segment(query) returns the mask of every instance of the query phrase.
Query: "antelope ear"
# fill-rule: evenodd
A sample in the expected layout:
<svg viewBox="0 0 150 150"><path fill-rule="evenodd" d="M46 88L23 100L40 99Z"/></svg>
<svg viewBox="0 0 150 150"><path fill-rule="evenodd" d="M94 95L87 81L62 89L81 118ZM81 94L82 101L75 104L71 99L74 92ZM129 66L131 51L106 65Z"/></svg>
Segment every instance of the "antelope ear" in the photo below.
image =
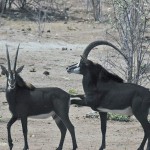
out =
<svg viewBox="0 0 150 150"><path fill-rule="evenodd" d="M24 65L20 67L15 71L18 73L19 73L23 70L24 66Z"/></svg>
<svg viewBox="0 0 150 150"><path fill-rule="evenodd" d="M2 72L0 73L3 75L7 75L8 73L7 69L3 66L1 65Z"/></svg>
<svg viewBox="0 0 150 150"><path fill-rule="evenodd" d="M81 55L81 59L85 64L86 65L87 65L88 67L89 63L88 59Z"/></svg>

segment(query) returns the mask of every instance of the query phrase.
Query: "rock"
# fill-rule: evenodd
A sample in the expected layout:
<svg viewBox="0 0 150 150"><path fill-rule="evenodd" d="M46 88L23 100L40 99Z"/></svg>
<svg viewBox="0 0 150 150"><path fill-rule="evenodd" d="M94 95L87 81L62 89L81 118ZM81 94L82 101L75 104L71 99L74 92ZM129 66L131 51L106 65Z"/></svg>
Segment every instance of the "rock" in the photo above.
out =
<svg viewBox="0 0 150 150"><path fill-rule="evenodd" d="M64 24L67 24L68 22L69 21L65 21Z"/></svg>
<svg viewBox="0 0 150 150"><path fill-rule="evenodd" d="M31 135L29 136L33 138L36 136L33 134Z"/></svg>
<svg viewBox="0 0 150 150"><path fill-rule="evenodd" d="M28 31L32 31L31 30L30 26L29 28L27 28Z"/></svg>
<svg viewBox="0 0 150 150"><path fill-rule="evenodd" d="M35 68L32 68L31 67L30 72L36 72Z"/></svg>
<svg viewBox="0 0 150 150"><path fill-rule="evenodd" d="M43 74L47 76L51 74L47 71L44 71Z"/></svg>
<svg viewBox="0 0 150 150"><path fill-rule="evenodd" d="M5 101L1 103L4 105L8 105L9 104Z"/></svg>
<svg viewBox="0 0 150 150"><path fill-rule="evenodd" d="M67 49L68 48L64 47L63 46L62 51L67 50Z"/></svg>
<svg viewBox="0 0 150 150"><path fill-rule="evenodd" d="M75 27L69 26L66 28L71 31L76 31L77 29Z"/></svg>
<svg viewBox="0 0 150 150"><path fill-rule="evenodd" d="M91 112L86 114L86 118L99 118L99 113L95 111L93 111Z"/></svg>
<svg viewBox="0 0 150 150"><path fill-rule="evenodd" d="M147 40L150 40L150 36L145 36L146 41Z"/></svg>

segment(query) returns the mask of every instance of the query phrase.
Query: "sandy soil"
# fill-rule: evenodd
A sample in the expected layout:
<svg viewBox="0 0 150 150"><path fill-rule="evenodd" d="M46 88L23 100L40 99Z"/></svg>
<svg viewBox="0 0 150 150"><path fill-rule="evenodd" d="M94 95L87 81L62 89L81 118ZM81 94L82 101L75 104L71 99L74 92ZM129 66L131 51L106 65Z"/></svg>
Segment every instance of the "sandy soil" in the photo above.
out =
<svg viewBox="0 0 150 150"><path fill-rule="evenodd" d="M25 65L25 67L21 74L22 77L27 81L38 87L52 86L53 87L57 86L67 91L72 90L78 93L83 93L81 81L82 77L80 75L68 74L65 69L68 65L78 62L85 46L91 42L98 39L107 39L104 28L109 25L105 24L79 22L69 22L67 25L62 22L50 23L45 24L44 32L42 37L38 37L37 24L29 21L15 21L7 19L1 21L4 25L0 26L0 64L7 66L5 50L5 44L8 44L12 62L13 62L15 51L20 42L20 49L18 62L18 66ZM99 118L87 118L85 117L87 113L91 112L91 108L81 107L70 106L70 118L75 127L77 141L79 150L98 150L101 142L100 123ZM143 137L143 131L139 123L135 120L131 122L122 122L108 121L106 149L109 150L133 150L137 149ZM28 138L30 150L54 150L58 145L60 137L60 133L54 121L50 118L45 120L35 120L29 119L28 125L29 131ZM0 92L0 114L2 117L0 120L0 150L8 150L6 125L11 115L8 109L8 105L5 103L6 101L4 92ZM12 135L14 142L14 150L19 150L23 148L23 138L20 120L12 126ZM64 145L64 150L71 150L72 144L70 135L67 131L67 134ZM6 79L4 76L0 76L0 88L4 88L6 83ZM51 75L46 76L42 73L45 71L49 71ZM50 33L46 32L50 29ZM35 70L35 73L30 71Z"/></svg>

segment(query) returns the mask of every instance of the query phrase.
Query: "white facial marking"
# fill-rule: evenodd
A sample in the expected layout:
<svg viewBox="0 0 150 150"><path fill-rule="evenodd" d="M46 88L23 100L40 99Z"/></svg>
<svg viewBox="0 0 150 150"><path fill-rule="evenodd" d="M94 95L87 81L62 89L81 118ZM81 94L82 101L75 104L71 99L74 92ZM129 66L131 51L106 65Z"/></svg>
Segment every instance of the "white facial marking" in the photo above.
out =
<svg viewBox="0 0 150 150"><path fill-rule="evenodd" d="M72 72L78 74L80 73L80 70L79 63L75 65L75 70L74 68Z"/></svg>
<svg viewBox="0 0 150 150"><path fill-rule="evenodd" d="M75 69L74 69L73 73L79 74L80 72L80 67Z"/></svg>
<svg viewBox="0 0 150 150"><path fill-rule="evenodd" d="M9 72L8 79L8 90L11 90L15 88L15 81L12 85L11 83L12 79L11 77L11 74ZM15 79L15 74L13 74L13 78Z"/></svg>
<svg viewBox="0 0 150 150"><path fill-rule="evenodd" d="M12 80L11 79L11 76L9 72L8 81Z"/></svg>
<svg viewBox="0 0 150 150"><path fill-rule="evenodd" d="M127 115L132 116L133 115L131 107L128 107L124 109L120 109L119 111L119 109L115 110L111 110L106 108L98 107L100 108L96 108L101 112L107 112L119 114L123 115Z"/></svg>

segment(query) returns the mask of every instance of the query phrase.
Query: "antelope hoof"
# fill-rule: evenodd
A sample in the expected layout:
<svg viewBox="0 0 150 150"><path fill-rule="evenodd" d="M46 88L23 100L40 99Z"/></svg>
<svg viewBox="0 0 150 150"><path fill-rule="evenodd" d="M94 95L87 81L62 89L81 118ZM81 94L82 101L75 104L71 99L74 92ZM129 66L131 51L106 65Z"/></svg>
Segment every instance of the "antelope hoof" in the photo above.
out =
<svg viewBox="0 0 150 150"><path fill-rule="evenodd" d="M9 144L10 150L12 150L13 146L13 143L11 143Z"/></svg>
<svg viewBox="0 0 150 150"><path fill-rule="evenodd" d="M105 148L105 146L101 146L99 150L104 150Z"/></svg>
<svg viewBox="0 0 150 150"><path fill-rule="evenodd" d="M24 147L23 150L29 150L29 148L28 147Z"/></svg>
<svg viewBox="0 0 150 150"><path fill-rule="evenodd" d="M62 150L62 147L58 147L58 148L55 149L57 150Z"/></svg>
<svg viewBox="0 0 150 150"><path fill-rule="evenodd" d="M77 148L77 146L72 149L74 150L78 149Z"/></svg>

